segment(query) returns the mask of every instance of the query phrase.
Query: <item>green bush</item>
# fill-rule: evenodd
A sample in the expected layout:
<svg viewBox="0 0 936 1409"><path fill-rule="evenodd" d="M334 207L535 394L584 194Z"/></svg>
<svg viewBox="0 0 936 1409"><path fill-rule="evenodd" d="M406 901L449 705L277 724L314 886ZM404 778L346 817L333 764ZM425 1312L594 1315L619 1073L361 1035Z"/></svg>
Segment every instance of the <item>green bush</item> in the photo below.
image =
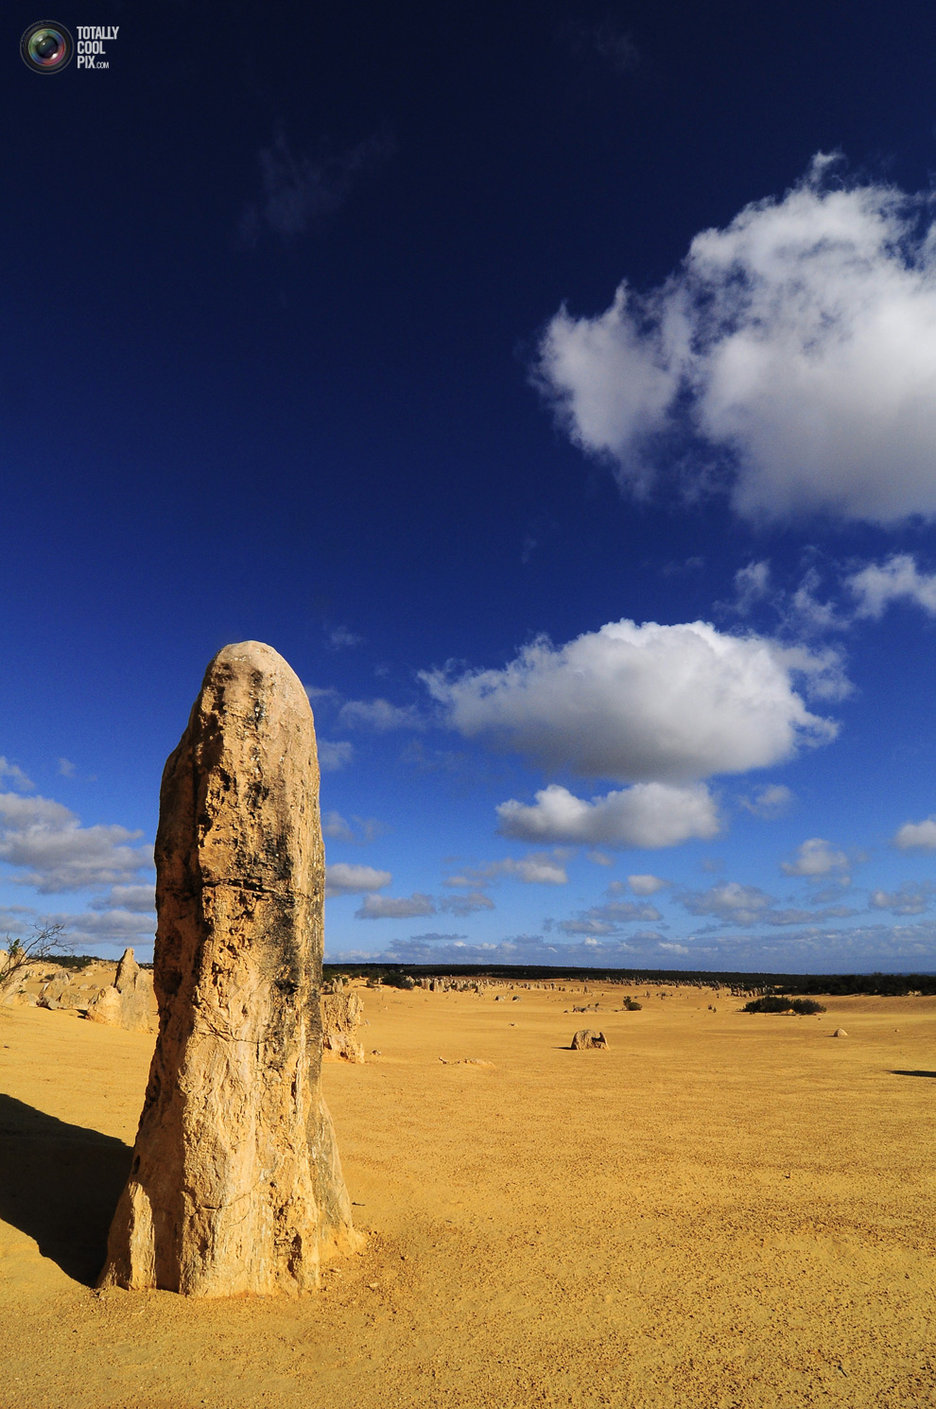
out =
<svg viewBox="0 0 936 1409"><path fill-rule="evenodd" d="M771 995L749 1001L744 1006L743 1011L751 1013L786 1013L792 1011L792 999Z"/></svg>
<svg viewBox="0 0 936 1409"><path fill-rule="evenodd" d="M825 1007L814 1000L801 998L795 999L777 995L769 995L750 1001L744 1006L743 1011L753 1013L795 1013L799 1015L812 1015L826 1011Z"/></svg>
<svg viewBox="0 0 936 1409"><path fill-rule="evenodd" d="M416 980L410 975L400 972L392 972L382 975L382 983L387 986L406 990L416 988Z"/></svg>

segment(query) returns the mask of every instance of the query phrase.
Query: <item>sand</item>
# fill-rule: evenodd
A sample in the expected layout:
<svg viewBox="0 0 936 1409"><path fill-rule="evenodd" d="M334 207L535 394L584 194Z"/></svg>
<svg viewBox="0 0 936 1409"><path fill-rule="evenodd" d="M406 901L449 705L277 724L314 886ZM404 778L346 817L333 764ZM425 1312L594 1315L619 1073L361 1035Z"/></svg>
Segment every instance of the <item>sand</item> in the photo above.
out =
<svg viewBox="0 0 936 1409"><path fill-rule="evenodd" d="M592 983L590 993L516 989L517 1003L468 993L366 992L365 1066L327 1063L324 1078L358 1226L369 1233L364 1253L326 1268L321 1291L306 1297L195 1302L171 1294L92 1290L138 1120L153 1038L95 1026L70 1013L0 1008L0 1409L255 1409L495 1409L544 1405L748 1409L754 1406L918 1406L936 1404L936 1233L936 999L831 999L822 1019L742 1015L740 1001L693 989L631 989L644 1010L615 1013L622 991ZM567 1044L582 1025L605 1031L609 1050L571 1052ZM598 1000L598 1014L562 1012Z"/></svg>

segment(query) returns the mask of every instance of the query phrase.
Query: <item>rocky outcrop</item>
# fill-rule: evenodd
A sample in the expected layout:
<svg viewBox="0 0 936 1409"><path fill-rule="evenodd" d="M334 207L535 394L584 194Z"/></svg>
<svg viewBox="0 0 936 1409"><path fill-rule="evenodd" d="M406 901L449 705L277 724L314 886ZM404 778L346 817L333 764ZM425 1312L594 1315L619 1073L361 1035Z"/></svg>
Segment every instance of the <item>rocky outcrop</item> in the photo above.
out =
<svg viewBox="0 0 936 1409"><path fill-rule="evenodd" d="M608 1047L607 1040L603 1032L587 1029L581 1029L574 1034L571 1044L571 1050L604 1049Z"/></svg>
<svg viewBox="0 0 936 1409"><path fill-rule="evenodd" d="M331 991L323 993L321 1002L324 1052L354 1063L362 1063L365 1059L363 1046L356 1035L363 1021L363 1002L359 994L354 991L335 986Z"/></svg>
<svg viewBox="0 0 936 1409"><path fill-rule="evenodd" d="M127 948L119 961L113 985L99 991L88 1003L85 1011L88 1019L99 1023L116 1026L132 1031L149 1032L155 1031L157 1026L157 1007L152 974L135 963L133 948Z"/></svg>
<svg viewBox="0 0 936 1409"><path fill-rule="evenodd" d="M195 1296L304 1291L317 1285L321 1256L357 1244L331 1123L320 1089L324 864L313 718L302 684L288 665L269 646L247 642L223 648L210 664L186 730L164 769L156 847L158 921L154 973L160 1028L128 1181L113 1220L101 1285L173 1290Z"/></svg>

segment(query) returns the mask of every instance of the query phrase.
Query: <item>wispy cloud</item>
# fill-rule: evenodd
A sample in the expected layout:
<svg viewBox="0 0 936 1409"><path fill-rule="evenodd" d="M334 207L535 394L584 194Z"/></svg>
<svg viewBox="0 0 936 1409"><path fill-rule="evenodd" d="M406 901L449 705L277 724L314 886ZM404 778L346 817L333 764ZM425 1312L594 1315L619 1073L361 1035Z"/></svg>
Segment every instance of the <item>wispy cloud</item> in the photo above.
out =
<svg viewBox="0 0 936 1409"><path fill-rule="evenodd" d="M20 791L29 792L33 790L35 785L18 765L9 761L4 757L0 755L0 782L7 780L11 786Z"/></svg>
<svg viewBox="0 0 936 1409"><path fill-rule="evenodd" d="M359 181L379 169L396 152L396 142L387 132L377 132L357 143L341 146L322 143L314 155L295 151L286 135L281 130L270 145L261 149L259 155L261 196L247 206L240 217L237 234L243 248L254 249L265 229L285 239L292 239L309 234L343 205Z"/></svg>
<svg viewBox="0 0 936 1409"><path fill-rule="evenodd" d="M436 906L431 896L417 892L408 897L391 897L375 895L368 895L361 906L355 913L355 918L364 919L402 919L425 916L436 913Z"/></svg>

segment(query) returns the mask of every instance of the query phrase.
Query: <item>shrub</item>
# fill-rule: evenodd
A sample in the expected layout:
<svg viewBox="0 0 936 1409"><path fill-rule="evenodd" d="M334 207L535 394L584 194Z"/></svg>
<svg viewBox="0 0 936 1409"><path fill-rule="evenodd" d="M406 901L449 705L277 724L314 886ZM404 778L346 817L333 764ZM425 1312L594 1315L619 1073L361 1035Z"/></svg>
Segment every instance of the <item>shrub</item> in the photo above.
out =
<svg viewBox="0 0 936 1409"><path fill-rule="evenodd" d="M410 975L400 972L392 972L383 975L382 982L385 986L389 986L399 989L412 989L416 987L416 980Z"/></svg>
<svg viewBox="0 0 936 1409"><path fill-rule="evenodd" d="M743 1011L753 1013L786 1013L792 1010L792 1000L774 995L769 995L750 1001L744 1005Z"/></svg>
<svg viewBox="0 0 936 1409"><path fill-rule="evenodd" d="M642 1008L642 1004L629 997L625 997L623 1005L624 1009L628 1011L640 1011Z"/></svg>
<svg viewBox="0 0 936 1409"><path fill-rule="evenodd" d="M791 1006L793 1011L800 1015L812 1015L825 1012L826 1010L825 1006L813 1000L804 998L793 999Z"/></svg>

